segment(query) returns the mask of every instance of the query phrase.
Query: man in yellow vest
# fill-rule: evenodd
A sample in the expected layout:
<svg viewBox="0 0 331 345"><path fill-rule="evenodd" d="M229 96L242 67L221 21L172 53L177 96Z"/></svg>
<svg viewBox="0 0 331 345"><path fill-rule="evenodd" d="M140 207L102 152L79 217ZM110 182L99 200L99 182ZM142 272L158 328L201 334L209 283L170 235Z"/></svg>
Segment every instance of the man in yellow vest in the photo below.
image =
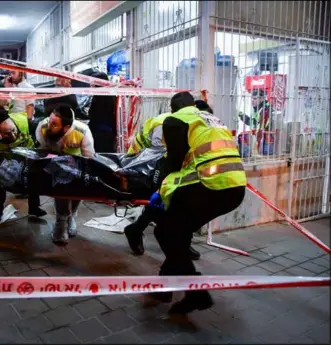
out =
<svg viewBox="0 0 331 345"><path fill-rule="evenodd" d="M171 100L172 115L166 118L163 124L163 134L167 152L167 169L169 173L162 183L159 192L154 193L150 200L150 206L165 210L162 217L155 228L154 233L166 258L160 269L160 275L200 275L195 268L189 254L189 249L193 235L201 226L222 215L229 213L238 207L243 201L247 182L245 173L236 144L230 131L213 115L200 111L195 107L193 96L186 91L175 95ZM169 313L180 314L186 314L195 310L203 310L213 306L213 301L207 290L185 291L185 297L170 308ZM148 299L153 303L170 302L172 298L172 293L162 293L150 294Z"/></svg>
<svg viewBox="0 0 331 345"><path fill-rule="evenodd" d="M47 149L52 151L69 155L81 155L87 157L92 157L95 152L93 138L90 130L87 125L74 119L74 112L68 105L60 104L55 107L50 116L40 122L36 130L36 138L40 145L40 148ZM71 200L55 199L56 221L52 236L53 242L57 244L67 244L69 237L75 236L77 232L77 228L75 220L80 202L79 200Z"/></svg>
<svg viewBox="0 0 331 345"><path fill-rule="evenodd" d="M162 132L162 125L164 121L172 113L165 113L153 118L148 119L145 123L141 131L138 132L134 138L132 143L128 151L129 154L137 154L145 148L151 148L149 147L164 149L165 145ZM152 221L157 221L159 211L147 206L143 210L141 214L135 222L125 227L124 231L130 247L135 255L144 255L143 232ZM199 260L201 254L190 245L189 251L192 260ZM161 183L162 180L161 175L159 178Z"/></svg>
<svg viewBox="0 0 331 345"><path fill-rule="evenodd" d="M25 113L13 113L9 114L7 110L0 106L0 152L4 152L16 147L20 147L33 148L34 144L33 140L29 132L29 127L28 120ZM28 202L29 209L28 210L29 215L40 217L44 216L48 213L40 208L40 199L38 195L34 195L33 193L29 193ZM5 199L6 201L6 192L1 186L1 180L0 182L0 221L3 214ZM10 171L7 172L10 174Z"/></svg>

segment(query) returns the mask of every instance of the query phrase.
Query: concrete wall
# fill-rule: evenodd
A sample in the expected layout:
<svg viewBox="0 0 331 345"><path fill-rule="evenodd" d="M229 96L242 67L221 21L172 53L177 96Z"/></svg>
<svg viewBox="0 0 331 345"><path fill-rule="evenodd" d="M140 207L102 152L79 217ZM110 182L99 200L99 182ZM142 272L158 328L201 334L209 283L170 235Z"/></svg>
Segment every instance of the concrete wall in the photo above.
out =
<svg viewBox="0 0 331 345"><path fill-rule="evenodd" d="M262 164L255 166L246 166L246 171L249 183L268 198L273 204L286 213L288 213L288 201L290 186L290 168L286 162L274 162L276 163ZM220 217L212 221L212 226L213 232L219 232L282 220L283 218L255 195L247 189L244 200L240 207L228 214ZM324 177L322 178L314 178L308 181L299 182L300 188L305 188L302 193L297 193L299 183L295 183L293 197L291 205L292 209L292 213L291 217L295 219L308 217L321 213ZM298 160L295 166L295 178L310 176L324 176L325 166L325 161L316 162L312 165L309 165L302 160ZM320 186L314 188L312 186Z"/></svg>

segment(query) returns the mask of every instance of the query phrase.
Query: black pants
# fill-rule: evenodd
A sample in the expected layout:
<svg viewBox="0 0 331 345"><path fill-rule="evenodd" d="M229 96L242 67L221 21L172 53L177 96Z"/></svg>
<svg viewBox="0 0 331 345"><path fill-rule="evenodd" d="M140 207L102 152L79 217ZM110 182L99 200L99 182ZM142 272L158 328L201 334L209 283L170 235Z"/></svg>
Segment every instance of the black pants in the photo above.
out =
<svg viewBox="0 0 331 345"><path fill-rule="evenodd" d="M245 187L239 187L216 191L208 189L199 183L197 184L181 187L176 190L172 198L170 206L164 213L162 219L159 219L154 231L155 236L166 258L160 269L160 275L199 275L189 255L189 250L194 232L198 231L202 226L219 216L229 213L238 207L243 201L245 194Z"/></svg>
<svg viewBox="0 0 331 345"><path fill-rule="evenodd" d="M28 204L29 210L30 211L34 210L40 206L40 199L39 195L29 194L28 200ZM4 189L0 189L0 219L2 216L4 208L4 204L6 200L6 192Z"/></svg>
<svg viewBox="0 0 331 345"><path fill-rule="evenodd" d="M111 153L116 152L116 138L112 130L107 131L103 130L103 131L99 130L92 125L89 125L94 141L94 148L96 153Z"/></svg>

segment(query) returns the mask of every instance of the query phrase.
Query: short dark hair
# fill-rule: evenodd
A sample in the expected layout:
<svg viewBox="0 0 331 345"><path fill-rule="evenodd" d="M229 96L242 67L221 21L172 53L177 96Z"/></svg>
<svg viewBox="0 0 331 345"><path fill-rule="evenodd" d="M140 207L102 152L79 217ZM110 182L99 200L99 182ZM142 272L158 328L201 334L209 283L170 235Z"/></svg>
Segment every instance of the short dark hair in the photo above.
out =
<svg viewBox="0 0 331 345"><path fill-rule="evenodd" d="M171 107L172 113L174 113L185 107L192 106L196 105L195 104L194 101L194 97L188 92L181 92L174 95L171 100Z"/></svg>
<svg viewBox="0 0 331 345"><path fill-rule="evenodd" d="M213 110L211 108L208 104L208 103L202 100L196 100L195 102L195 106L201 111L206 111L212 114L213 114Z"/></svg>
<svg viewBox="0 0 331 345"><path fill-rule="evenodd" d="M65 126L70 126L71 128L74 118L74 113L72 109L68 105L64 104L57 104L54 108L52 112L57 116L61 118L62 125Z"/></svg>

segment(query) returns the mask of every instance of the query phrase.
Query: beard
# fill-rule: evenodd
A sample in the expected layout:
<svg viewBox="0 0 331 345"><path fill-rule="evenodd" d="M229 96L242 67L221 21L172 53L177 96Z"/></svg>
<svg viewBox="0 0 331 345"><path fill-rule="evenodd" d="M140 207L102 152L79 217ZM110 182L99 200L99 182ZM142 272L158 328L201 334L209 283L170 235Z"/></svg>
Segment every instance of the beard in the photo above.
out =
<svg viewBox="0 0 331 345"><path fill-rule="evenodd" d="M52 143L54 144L58 142L64 135L65 134L63 130L63 128L60 132L56 133L55 134L51 132L48 130L46 134L47 140Z"/></svg>
<svg viewBox="0 0 331 345"><path fill-rule="evenodd" d="M16 139L15 139L3 138L5 139L1 139L0 142L1 143L6 145L13 144L11 143L15 142Z"/></svg>

